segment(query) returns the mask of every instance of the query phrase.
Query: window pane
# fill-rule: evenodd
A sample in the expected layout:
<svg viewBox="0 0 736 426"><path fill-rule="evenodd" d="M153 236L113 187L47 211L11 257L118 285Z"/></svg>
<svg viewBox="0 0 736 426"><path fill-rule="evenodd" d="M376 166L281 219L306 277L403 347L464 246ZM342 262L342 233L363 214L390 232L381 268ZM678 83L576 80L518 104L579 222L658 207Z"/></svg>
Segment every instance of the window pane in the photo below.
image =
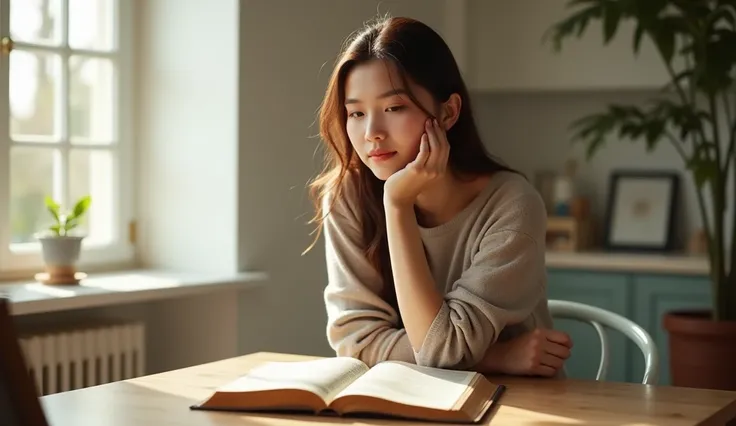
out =
<svg viewBox="0 0 736 426"><path fill-rule="evenodd" d="M69 166L70 204L76 203L82 196L91 195L91 204L85 218L76 230L87 236L88 243L97 244L104 244L112 242L114 235L114 204L113 200L116 193L113 180L114 170L112 153L104 150L89 150L75 149L70 152Z"/></svg>
<svg viewBox="0 0 736 426"><path fill-rule="evenodd" d="M12 147L10 158L10 207L11 229L11 243L26 243L35 241L34 234L45 229L52 224L53 219L46 209L44 199L48 195L53 197L54 155L56 151L52 149L17 147Z"/></svg>
<svg viewBox="0 0 736 426"><path fill-rule="evenodd" d="M115 0L69 0L69 46L74 49L112 50L114 46L113 38L114 30L114 12Z"/></svg>
<svg viewBox="0 0 736 426"><path fill-rule="evenodd" d="M72 56L69 63L70 71L70 133L72 143L109 143L113 138L113 115L114 111L113 72L113 66L111 60L76 56Z"/></svg>
<svg viewBox="0 0 736 426"><path fill-rule="evenodd" d="M9 91L11 116L10 121L11 137L16 140L30 139L36 141L53 141L58 140L60 116L56 104L60 96L60 81L61 61L59 56L54 54L33 52L18 50L13 50L10 55L9 66Z"/></svg>
<svg viewBox="0 0 736 426"><path fill-rule="evenodd" d="M61 41L61 26L60 22L61 0L11 0L10 5L10 25L11 37L15 40L29 43L51 45L59 45Z"/></svg>

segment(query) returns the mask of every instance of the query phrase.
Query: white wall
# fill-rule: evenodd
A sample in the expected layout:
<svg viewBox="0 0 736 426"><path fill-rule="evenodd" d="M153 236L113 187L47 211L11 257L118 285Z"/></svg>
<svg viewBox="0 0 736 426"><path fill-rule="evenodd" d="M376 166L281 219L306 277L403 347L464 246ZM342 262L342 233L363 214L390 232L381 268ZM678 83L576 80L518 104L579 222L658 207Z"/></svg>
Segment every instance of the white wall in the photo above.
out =
<svg viewBox="0 0 736 426"><path fill-rule="evenodd" d="M650 88L663 83L668 75L657 51L647 37L643 38L639 55L633 56L631 37L635 29L634 23L628 19L621 20L616 36L607 46L603 45L603 25L595 20L588 23L584 38L567 40L560 52L554 52L552 40L545 40L547 33L553 25L565 19L573 13L568 0L459 0L467 10L466 22L469 84L475 87L503 92L513 91L565 90L570 91L629 88L633 89ZM452 0L447 3L458 3Z"/></svg>
<svg viewBox="0 0 736 426"><path fill-rule="evenodd" d="M135 5L136 104L134 109L137 124L136 159L138 245L142 266L216 272L236 272L238 264L238 85L239 5L237 0L138 0ZM150 373L218 359L235 355L237 346L237 294L231 292L163 302L146 305Z"/></svg>
<svg viewBox="0 0 736 426"><path fill-rule="evenodd" d="M138 2L136 29L138 33L137 54L138 74L137 108L138 138L137 152L139 189L140 255L144 263L165 267L187 268L206 271L235 271L237 267L237 218L238 68L237 55L239 30L237 0L219 0L215 2L203 2L199 0L156 0Z"/></svg>

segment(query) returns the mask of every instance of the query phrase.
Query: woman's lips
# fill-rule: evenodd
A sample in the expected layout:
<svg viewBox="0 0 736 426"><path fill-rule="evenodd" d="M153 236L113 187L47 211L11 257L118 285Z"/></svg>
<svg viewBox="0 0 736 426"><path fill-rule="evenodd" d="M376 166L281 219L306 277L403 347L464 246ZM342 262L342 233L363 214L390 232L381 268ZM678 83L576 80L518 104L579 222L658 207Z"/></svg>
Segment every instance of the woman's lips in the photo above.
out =
<svg viewBox="0 0 736 426"><path fill-rule="evenodd" d="M390 152L386 153L371 155L370 158L375 161L380 162L385 161L391 158L396 155L396 152Z"/></svg>

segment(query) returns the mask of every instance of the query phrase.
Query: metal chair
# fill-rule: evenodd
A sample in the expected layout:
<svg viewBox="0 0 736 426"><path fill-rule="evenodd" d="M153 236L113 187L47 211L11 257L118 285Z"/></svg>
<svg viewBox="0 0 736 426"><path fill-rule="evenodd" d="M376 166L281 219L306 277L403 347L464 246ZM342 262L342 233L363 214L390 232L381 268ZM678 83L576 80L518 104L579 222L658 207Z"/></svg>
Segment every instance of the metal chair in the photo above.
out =
<svg viewBox="0 0 736 426"><path fill-rule="evenodd" d="M571 319L590 323L598 333L601 345L601 358L597 374L596 380L604 381L607 373L609 356L608 351L609 346L608 339L604 326L621 332L635 343L643 353L645 365L645 369L642 384L657 384L659 363L657 347L649 333L638 324L620 315L604 309L576 302L561 300L549 300L548 305L552 318Z"/></svg>

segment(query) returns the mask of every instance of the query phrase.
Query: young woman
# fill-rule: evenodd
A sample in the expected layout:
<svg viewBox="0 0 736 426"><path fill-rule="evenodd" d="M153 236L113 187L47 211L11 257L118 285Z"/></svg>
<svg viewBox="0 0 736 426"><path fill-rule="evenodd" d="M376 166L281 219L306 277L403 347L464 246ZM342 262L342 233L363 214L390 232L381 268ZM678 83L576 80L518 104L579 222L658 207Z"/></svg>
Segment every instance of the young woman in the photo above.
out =
<svg viewBox="0 0 736 426"><path fill-rule="evenodd" d="M349 40L335 68L320 111L320 132L327 148L327 169L310 185L317 210L316 220L325 237L328 280L324 295L328 318L327 339L338 355L356 357L371 365L384 360L401 360L427 366L516 374L558 376L572 345L567 334L553 330L546 297L545 240L546 211L539 195L524 177L495 161L485 150L474 122L468 93L450 49L435 31L418 21L405 18L388 18L373 23Z"/></svg>

